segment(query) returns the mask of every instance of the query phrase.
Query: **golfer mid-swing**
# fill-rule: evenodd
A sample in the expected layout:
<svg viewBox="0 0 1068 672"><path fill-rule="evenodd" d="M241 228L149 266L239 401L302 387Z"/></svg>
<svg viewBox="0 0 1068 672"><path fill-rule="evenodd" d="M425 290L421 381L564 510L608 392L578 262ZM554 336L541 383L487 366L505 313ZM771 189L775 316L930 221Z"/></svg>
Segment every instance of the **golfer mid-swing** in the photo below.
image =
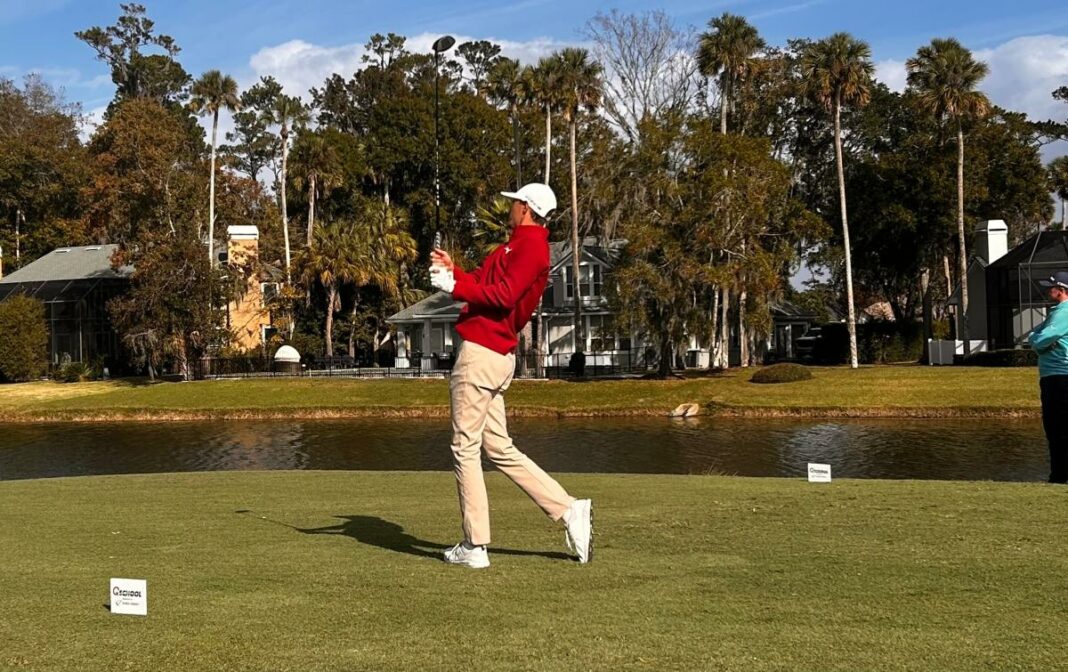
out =
<svg viewBox="0 0 1068 672"><path fill-rule="evenodd" d="M455 266L447 253L437 248L432 253L431 279L433 286L466 303L455 328L463 340L451 374L450 385L454 467L463 523L464 540L444 553L446 562L478 569L490 566L486 545L491 541L488 499L482 471L481 450L485 450L488 459L530 496L551 519L565 523L568 541L582 564L590 561L592 542L592 511L590 499L575 500L564 488L515 447L507 431L504 397L514 374L517 333L527 324L538 304L548 280L549 252L546 218L558 202L549 186L532 182L516 192L502 192L511 201L510 220L512 231L509 241L492 252L477 270L468 273Z"/></svg>

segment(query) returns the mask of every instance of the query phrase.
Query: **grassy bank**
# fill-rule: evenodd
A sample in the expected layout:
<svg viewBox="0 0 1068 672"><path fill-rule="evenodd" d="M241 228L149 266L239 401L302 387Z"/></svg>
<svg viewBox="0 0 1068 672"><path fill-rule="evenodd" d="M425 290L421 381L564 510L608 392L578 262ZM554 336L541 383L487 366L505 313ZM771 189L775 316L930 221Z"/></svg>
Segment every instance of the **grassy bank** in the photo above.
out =
<svg viewBox="0 0 1068 672"><path fill-rule="evenodd" d="M0 643L0 669L416 670L453 668L465 661L486 670L894 670L1055 669L1063 665L1068 598L1068 540L1063 533L1064 489L1046 485L937 482L841 481L826 486L776 479L638 476L562 476L566 487L596 499L598 543L595 563L584 567L563 558L562 532L497 473L489 476L495 539L491 568L481 573L447 566L436 559L441 547L456 541L458 524L452 476L440 473L234 472L0 482ZM149 580L149 617L112 616L104 606L113 575Z"/></svg>
<svg viewBox="0 0 1068 672"><path fill-rule="evenodd" d="M779 385L750 384L751 371L734 371L714 377L666 381L628 380L577 382L549 381L516 381L506 397L512 414L525 416L664 415L681 403L698 402L706 414L745 416L858 417L1031 417L1039 415L1037 374L1033 369L899 367L869 367L854 371L844 368L815 368L813 380ZM238 418L350 417L391 415L433 417L449 412L446 380L364 380L333 378L279 379L154 383L118 381L73 384L39 383L0 386L0 421Z"/></svg>

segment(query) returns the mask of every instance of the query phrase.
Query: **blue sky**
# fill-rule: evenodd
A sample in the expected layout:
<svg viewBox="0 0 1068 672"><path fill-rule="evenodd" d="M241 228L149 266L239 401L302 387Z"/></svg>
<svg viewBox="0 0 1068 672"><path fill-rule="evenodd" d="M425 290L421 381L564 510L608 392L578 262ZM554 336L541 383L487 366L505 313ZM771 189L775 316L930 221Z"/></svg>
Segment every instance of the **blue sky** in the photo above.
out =
<svg viewBox="0 0 1068 672"><path fill-rule="evenodd" d="M174 36L182 49L180 60L194 76L209 68L221 68L246 85L262 74L275 74L292 93L302 95L333 69L348 74L359 63L360 47L371 33L393 31L412 37L412 46L425 48L433 36L444 33L506 42L506 53L530 60L563 44L581 42L580 28L595 12L616 8L628 13L660 8L682 23L703 27L709 18L726 11L747 15L770 43L780 44L790 37L820 37L842 29L870 42L880 78L897 88L903 85L903 61L933 36L956 36L991 64L991 77L983 84L995 102L1040 117L1068 117L1068 109L1049 98L1050 90L1068 82L1068 11L1063 0L1028 0L1024 1L962 0L704 0L591 2L587 0L469 0L452 4L429 0L383 2L379 0L256 0L143 1L160 31ZM89 113L104 107L113 93L106 69L72 33L87 26L112 24L119 14L118 0L0 0L0 75L17 78L34 69L51 82L63 86L69 99L80 102Z"/></svg>

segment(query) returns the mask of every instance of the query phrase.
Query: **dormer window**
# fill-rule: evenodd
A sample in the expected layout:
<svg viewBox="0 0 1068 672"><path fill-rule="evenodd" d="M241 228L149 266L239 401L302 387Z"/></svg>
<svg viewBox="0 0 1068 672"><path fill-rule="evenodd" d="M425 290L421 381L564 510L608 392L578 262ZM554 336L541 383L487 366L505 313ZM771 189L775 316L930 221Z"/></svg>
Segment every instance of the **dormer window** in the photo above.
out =
<svg viewBox="0 0 1068 672"><path fill-rule="evenodd" d="M602 268L600 264L594 264L582 263L580 266L580 289L582 297L600 297L602 293ZM574 299L574 271L573 266L565 266L566 296L567 299Z"/></svg>

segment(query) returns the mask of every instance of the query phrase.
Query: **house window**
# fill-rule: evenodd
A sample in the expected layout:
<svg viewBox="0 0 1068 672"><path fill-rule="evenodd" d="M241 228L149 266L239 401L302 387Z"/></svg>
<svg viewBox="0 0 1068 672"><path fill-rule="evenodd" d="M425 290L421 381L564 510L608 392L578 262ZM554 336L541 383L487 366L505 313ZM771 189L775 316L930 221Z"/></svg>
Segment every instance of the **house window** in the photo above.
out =
<svg viewBox="0 0 1068 672"><path fill-rule="evenodd" d="M582 264L580 267L580 286L581 296L586 297L597 297L601 296L602 288L602 273L600 264ZM570 299L574 299L574 270L572 266L565 267L566 298Z"/></svg>
<svg viewBox="0 0 1068 672"><path fill-rule="evenodd" d="M590 347L592 352L627 351L631 350L631 338L629 332L622 332L616 324L614 316L610 315L589 315Z"/></svg>
<svg viewBox="0 0 1068 672"><path fill-rule="evenodd" d="M278 283L272 282L265 283L261 283L261 292L264 306L265 306L278 295Z"/></svg>

